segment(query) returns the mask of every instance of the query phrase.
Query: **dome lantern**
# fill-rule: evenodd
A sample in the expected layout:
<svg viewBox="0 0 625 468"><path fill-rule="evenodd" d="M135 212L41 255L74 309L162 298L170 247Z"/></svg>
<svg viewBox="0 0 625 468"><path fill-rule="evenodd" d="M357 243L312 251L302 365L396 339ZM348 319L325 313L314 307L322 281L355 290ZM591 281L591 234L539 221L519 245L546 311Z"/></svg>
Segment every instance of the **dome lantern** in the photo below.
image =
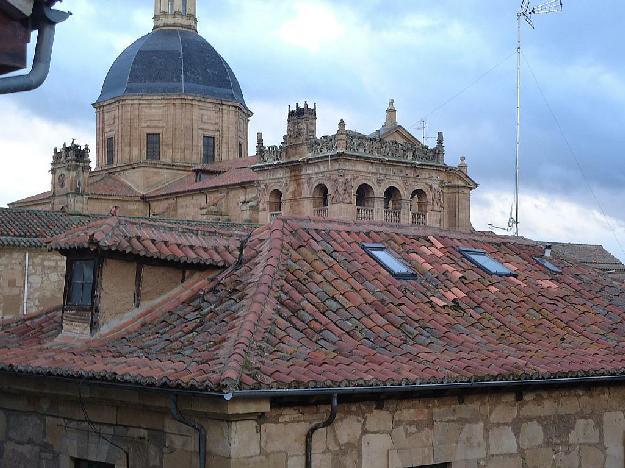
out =
<svg viewBox="0 0 625 468"><path fill-rule="evenodd" d="M165 28L182 28L197 31L196 4L197 0L155 0L154 17L154 29Z"/></svg>

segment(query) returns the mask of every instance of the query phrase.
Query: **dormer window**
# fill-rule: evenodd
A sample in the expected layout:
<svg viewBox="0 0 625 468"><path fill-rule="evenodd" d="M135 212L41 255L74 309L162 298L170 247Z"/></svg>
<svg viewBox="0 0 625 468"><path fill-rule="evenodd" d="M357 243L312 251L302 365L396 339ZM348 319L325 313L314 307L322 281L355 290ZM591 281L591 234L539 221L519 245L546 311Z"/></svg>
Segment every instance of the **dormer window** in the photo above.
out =
<svg viewBox="0 0 625 468"><path fill-rule="evenodd" d="M553 273L562 273L562 270L550 261L543 257L534 257L535 260L544 267L548 270Z"/></svg>
<svg viewBox="0 0 625 468"><path fill-rule="evenodd" d="M516 276L516 274L499 262L488 255L485 251L480 249L460 248L459 252L463 254L469 261L492 275L501 276Z"/></svg>
<svg viewBox="0 0 625 468"><path fill-rule="evenodd" d="M405 262L389 251L384 244L363 244L362 247L372 258L396 278L401 279L412 279L416 278L416 272Z"/></svg>
<svg viewBox="0 0 625 468"><path fill-rule="evenodd" d="M95 259L89 259L87 260L72 260L68 265L70 270L69 275L70 280L68 284L68 288L66 302L66 306L83 307L92 307L92 301L94 281Z"/></svg>

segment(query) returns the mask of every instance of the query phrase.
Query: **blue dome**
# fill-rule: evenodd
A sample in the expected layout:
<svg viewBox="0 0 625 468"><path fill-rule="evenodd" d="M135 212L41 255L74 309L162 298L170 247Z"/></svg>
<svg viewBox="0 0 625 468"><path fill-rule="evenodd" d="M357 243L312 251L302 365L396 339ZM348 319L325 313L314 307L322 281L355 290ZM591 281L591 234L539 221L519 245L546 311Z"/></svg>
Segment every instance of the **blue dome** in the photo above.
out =
<svg viewBox="0 0 625 468"><path fill-rule="evenodd" d="M237 102L245 106L243 95L239 84L233 72L227 63L211 45L197 33L181 29L157 29L136 41L117 58L111 67L105 80L97 103L122 96L137 95L183 94Z"/></svg>

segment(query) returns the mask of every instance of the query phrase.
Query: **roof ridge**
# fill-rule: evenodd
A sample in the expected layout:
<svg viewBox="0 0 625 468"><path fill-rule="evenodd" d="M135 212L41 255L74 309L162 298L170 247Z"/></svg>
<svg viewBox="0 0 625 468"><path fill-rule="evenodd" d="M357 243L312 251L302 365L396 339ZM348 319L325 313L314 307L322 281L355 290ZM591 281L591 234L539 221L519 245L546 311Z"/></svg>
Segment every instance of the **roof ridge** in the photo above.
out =
<svg viewBox="0 0 625 468"><path fill-rule="evenodd" d="M229 350L225 353L226 358L224 363L222 372L219 378L219 382L223 390L227 392L235 390L239 383L254 343L253 338L258 329L262 325L265 312L270 302L270 298L283 253L286 222L279 218L270 225L269 234L266 240L268 257L278 259L273 262L265 262L259 279L255 283L254 289L249 296L250 305L246 314L240 318L241 323L234 335L236 340ZM264 233L262 227L257 233ZM257 253L256 258L262 254Z"/></svg>
<svg viewBox="0 0 625 468"><path fill-rule="evenodd" d="M393 233L410 236L425 237L433 235L459 240L487 240L502 243L512 243L526 245L540 245L539 243L530 239L523 237L504 236L493 233L485 233L476 231L466 232L427 226L408 225L392 224L381 221L377 221L355 222L351 220L331 219L321 219L308 216L284 215L281 218L286 221L295 223L299 227L303 229L324 230L332 230L356 232L368 232L372 231L376 232Z"/></svg>

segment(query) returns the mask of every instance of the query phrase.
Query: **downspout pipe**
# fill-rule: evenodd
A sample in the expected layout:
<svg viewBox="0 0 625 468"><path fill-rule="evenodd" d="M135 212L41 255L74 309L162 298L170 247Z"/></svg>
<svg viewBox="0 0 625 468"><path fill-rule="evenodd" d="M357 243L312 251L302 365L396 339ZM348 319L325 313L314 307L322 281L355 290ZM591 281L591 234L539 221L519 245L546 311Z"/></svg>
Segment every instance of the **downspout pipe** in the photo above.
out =
<svg viewBox="0 0 625 468"><path fill-rule="evenodd" d="M38 31L38 35L32 67L29 73L25 75L13 76L4 78L0 78L0 95L33 90L41 86L47 77L50 69L52 52L54 41L56 23L57 24L64 21L69 17L70 13L54 10L41 2L37 2L33 14L33 23Z"/></svg>
<svg viewBox="0 0 625 468"><path fill-rule="evenodd" d="M313 436L316 431L320 429L326 428L332 424L336 418L337 412L337 393L332 394L331 407L330 415L328 417L325 421L318 423L312 426L308 431L306 437L306 455L305 468L312 468L312 442Z"/></svg>
<svg viewBox="0 0 625 468"><path fill-rule="evenodd" d="M23 304L23 315L27 315L28 298L29 292L28 286L29 282L29 253L30 252L26 251L25 256L25 262L24 281Z"/></svg>
<svg viewBox="0 0 625 468"><path fill-rule="evenodd" d="M186 417L179 412L177 401L177 395L173 394L170 398L170 411L175 420L186 426L190 427L198 432L198 452L199 462L198 464L199 468L206 468L206 430L203 425L196 421Z"/></svg>

